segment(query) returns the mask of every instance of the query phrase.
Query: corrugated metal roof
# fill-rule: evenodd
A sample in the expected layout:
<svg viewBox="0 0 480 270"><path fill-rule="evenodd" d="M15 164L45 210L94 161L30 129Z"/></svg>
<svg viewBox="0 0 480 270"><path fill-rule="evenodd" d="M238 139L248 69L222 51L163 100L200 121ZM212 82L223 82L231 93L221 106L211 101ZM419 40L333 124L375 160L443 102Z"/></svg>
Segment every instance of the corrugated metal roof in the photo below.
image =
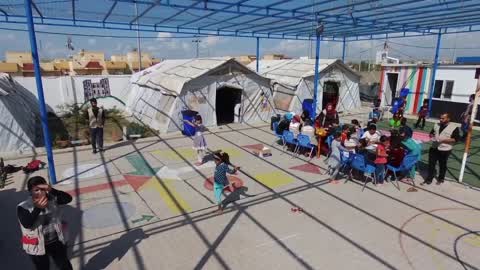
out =
<svg viewBox="0 0 480 270"><path fill-rule="evenodd" d="M155 89L162 88L179 95L184 85L191 80L199 77L213 69L218 67L233 59L234 58L200 58L196 59L165 60L140 72L136 73L132 76L131 82L139 85Z"/></svg>
<svg viewBox="0 0 480 270"><path fill-rule="evenodd" d="M286 59L284 60L260 60L259 65L259 74L283 84L294 87L298 85L303 78L309 77L315 75L315 59ZM348 66L344 65L342 61L338 59L320 59L319 66L319 71L320 73L328 67L334 64L340 64L357 76L359 76L356 72L352 71ZM256 60L248 65L249 69L256 70Z"/></svg>

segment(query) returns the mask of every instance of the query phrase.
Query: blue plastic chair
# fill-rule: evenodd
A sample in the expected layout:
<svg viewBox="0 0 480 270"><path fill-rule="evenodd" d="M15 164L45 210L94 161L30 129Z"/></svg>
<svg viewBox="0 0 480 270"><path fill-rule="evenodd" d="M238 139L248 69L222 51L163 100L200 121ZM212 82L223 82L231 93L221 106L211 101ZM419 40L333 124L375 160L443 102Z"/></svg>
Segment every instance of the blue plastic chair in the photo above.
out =
<svg viewBox="0 0 480 270"><path fill-rule="evenodd" d="M394 178L397 183L397 187L400 191L400 187L398 181L398 177L397 173L402 172L407 172L409 171L415 166L419 159L419 155L411 155L411 154L405 156L400 166L396 167L395 167L391 165L387 165L387 172L390 171L394 174ZM415 185L414 181L413 184Z"/></svg>
<svg viewBox="0 0 480 270"><path fill-rule="evenodd" d="M310 153L309 157L312 158L313 151L316 147L316 145L311 144L309 136L301 134L300 133L297 137L297 144L294 153L299 154L299 150L302 148L305 148L310 149Z"/></svg>
<svg viewBox="0 0 480 270"><path fill-rule="evenodd" d="M274 122L273 125L273 130L274 134L278 140L279 139L282 140L282 144L284 144L283 135L278 133L277 132L278 127L279 123L279 122L277 121L278 122Z"/></svg>
<svg viewBox="0 0 480 270"><path fill-rule="evenodd" d="M291 132L287 130L286 129L283 133L283 139L284 145L283 143L283 148L284 150L286 146L291 145L295 145L296 148L297 142L297 141L294 136L293 132Z"/></svg>
<svg viewBox="0 0 480 270"><path fill-rule="evenodd" d="M346 168L350 167L352 161L355 154L354 152L340 150L340 156L341 166L341 170Z"/></svg>
<svg viewBox="0 0 480 270"><path fill-rule="evenodd" d="M331 153L331 148L333 140L334 140L333 135L331 135L327 137L326 142L328 147L327 160L330 155Z"/></svg>
<svg viewBox="0 0 480 270"><path fill-rule="evenodd" d="M353 156L350 164L351 168L351 171L356 170L364 173L362 174L366 177L362 190L363 191L368 181L366 180L370 179L375 186L376 184L376 175L375 170L376 172L376 167L372 164L370 164L366 162L366 158L362 155L358 154L353 154Z"/></svg>

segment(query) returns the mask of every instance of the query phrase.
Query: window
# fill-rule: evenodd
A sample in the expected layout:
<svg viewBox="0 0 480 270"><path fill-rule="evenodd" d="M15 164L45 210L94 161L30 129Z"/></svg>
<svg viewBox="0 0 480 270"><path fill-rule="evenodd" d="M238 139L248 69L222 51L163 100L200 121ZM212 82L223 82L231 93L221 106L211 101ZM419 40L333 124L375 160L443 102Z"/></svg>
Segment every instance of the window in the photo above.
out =
<svg viewBox="0 0 480 270"><path fill-rule="evenodd" d="M454 81L446 81L446 84L443 96L446 99L451 99L452 97L453 88L454 84Z"/></svg>
<svg viewBox="0 0 480 270"><path fill-rule="evenodd" d="M441 98L441 95L443 87L443 81L439 80L436 80L435 82L433 96L435 98Z"/></svg>
<svg viewBox="0 0 480 270"><path fill-rule="evenodd" d="M445 81L441 80L436 80L435 83L434 87L433 98L438 98L451 99L453 93L454 81L448 80Z"/></svg>

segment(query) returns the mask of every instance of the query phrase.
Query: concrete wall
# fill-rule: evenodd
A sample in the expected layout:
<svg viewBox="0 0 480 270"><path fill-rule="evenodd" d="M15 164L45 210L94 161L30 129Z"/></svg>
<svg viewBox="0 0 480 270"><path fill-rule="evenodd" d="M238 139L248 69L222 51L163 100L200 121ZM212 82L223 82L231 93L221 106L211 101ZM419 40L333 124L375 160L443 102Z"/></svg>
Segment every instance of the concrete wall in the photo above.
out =
<svg viewBox="0 0 480 270"><path fill-rule="evenodd" d="M436 80L450 80L454 81L453 91L451 99L444 99L442 91L442 98L439 100L465 103L469 103L469 96L474 93L476 87L477 81L474 77L475 75L475 68L456 68L440 67L437 71Z"/></svg>
<svg viewBox="0 0 480 270"><path fill-rule="evenodd" d="M84 97L83 81L88 79L97 82L103 78L108 78L110 87L111 95L125 102L126 102L128 96L129 82L131 75L109 75L105 76L73 76L43 77L42 79L46 104L57 113L61 112L59 106L66 104L70 104L77 103L81 104L85 102ZM15 80L36 96L37 96L37 91L35 79L34 77L15 77ZM104 98L98 100L99 105L107 109L110 109L116 107L123 110L124 106L118 101L112 98Z"/></svg>

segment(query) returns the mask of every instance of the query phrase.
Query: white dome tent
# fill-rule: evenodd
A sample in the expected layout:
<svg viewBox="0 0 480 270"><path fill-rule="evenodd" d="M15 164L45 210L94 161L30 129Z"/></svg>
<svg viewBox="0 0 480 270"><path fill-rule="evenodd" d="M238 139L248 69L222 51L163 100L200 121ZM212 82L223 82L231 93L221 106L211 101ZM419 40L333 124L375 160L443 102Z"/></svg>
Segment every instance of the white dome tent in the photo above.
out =
<svg viewBox="0 0 480 270"><path fill-rule="evenodd" d="M270 80L255 73L232 58L201 58L195 59L167 60L133 75L130 82L130 92L126 106L126 111L139 121L162 133L177 131L183 129L182 111L189 110L197 111L202 117L204 126L215 126L219 124L238 123L252 123L264 121L269 121L273 113L272 92L270 86Z"/></svg>
<svg viewBox="0 0 480 270"><path fill-rule="evenodd" d="M298 113L302 111L302 102L306 99L313 99L315 59L300 59L270 60L260 60L259 65L259 74L272 80L274 92L274 100L275 108L280 111L290 111ZM358 84L361 76L351 69L340 60L336 59L320 59L319 66L319 84L317 98L317 113L329 102L335 103L338 112L349 111L361 107L360 97ZM248 65L249 69L256 70L256 60Z"/></svg>
<svg viewBox="0 0 480 270"><path fill-rule="evenodd" d="M36 147L43 145L41 124L40 119L40 115L38 107L38 99L31 93L8 75L0 72L0 152L21 152L31 151Z"/></svg>

